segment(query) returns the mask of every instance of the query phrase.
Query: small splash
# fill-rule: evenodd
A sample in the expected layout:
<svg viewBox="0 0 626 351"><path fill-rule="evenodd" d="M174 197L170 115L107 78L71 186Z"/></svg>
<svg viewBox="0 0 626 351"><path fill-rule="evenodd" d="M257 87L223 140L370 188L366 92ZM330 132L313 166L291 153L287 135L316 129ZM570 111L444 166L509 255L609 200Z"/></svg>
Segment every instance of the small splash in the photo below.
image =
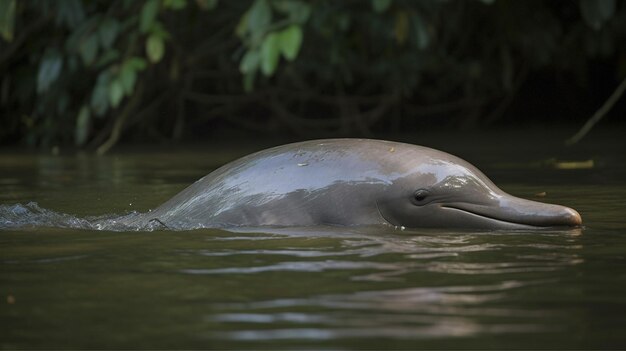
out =
<svg viewBox="0 0 626 351"><path fill-rule="evenodd" d="M164 228L160 222L151 221L145 222L141 220L142 214L135 211L122 215L115 215L93 216L82 218L69 214L58 212L40 207L36 202L30 202L26 204L0 205L0 230L5 229L11 229L44 227L65 228L95 230L124 231L150 231Z"/></svg>

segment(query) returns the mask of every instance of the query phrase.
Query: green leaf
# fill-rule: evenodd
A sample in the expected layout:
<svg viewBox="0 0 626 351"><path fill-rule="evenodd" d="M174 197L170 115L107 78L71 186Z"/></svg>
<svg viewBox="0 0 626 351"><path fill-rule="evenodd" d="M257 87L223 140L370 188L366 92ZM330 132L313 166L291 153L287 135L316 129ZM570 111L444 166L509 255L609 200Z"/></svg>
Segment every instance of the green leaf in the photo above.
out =
<svg viewBox="0 0 626 351"><path fill-rule="evenodd" d="M120 72L119 80L121 81L125 94L129 96L131 95L133 91L137 76L137 71L133 64L132 64L131 60L126 60L122 65Z"/></svg>
<svg viewBox="0 0 626 351"><path fill-rule="evenodd" d="M251 49L246 52L241 61L239 68L241 73L244 74L250 73L256 71L259 65L260 59L260 55L258 50Z"/></svg>
<svg viewBox="0 0 626 351"><path fill-rule="evenodd" d="M310 16L311 10L311 6L307 3L302 1L292 0L273 0L272 3L273 7L278 11L288 16L290 21L294 23L302 24L306 22Z"/></svg>
<svg viewBox="0 0 626 351"><path fill-rule="evenodd" d="M114 79L111 83L109 87L109 95L110 103L113 108L116 108L120 103L124 95L124 88L121 81L118 79Z"/></svg>
<svg viewBox="0 0 626 351"><path fill-rule="evenodd" d="M84 104L79 111L76 122L75 131L75 145L79 146L83 145L87 140L90 122L91 117L91 113L89 107Z"/></svg>
<svg viewBox="0 0 626 351"><path fill-rule="evenodd" d="M89 66L93 63L97 54L98 48L98 38L96 34L91 34L82 40L79 48L81 56L85 65Z"/></svg>
<svg viewBox="0 0 626 351"><path fill-rule="evenodd" d="M99 28L98 32L101 44L103 48L108 49L112 46L119 32L120 26L119 22L112 18L106 18L102 23Z"/></svg>
<svg viewBox="0 0 626 351"><path fill-rule="evenodd" d="M375 12L378 13L382 13L386 11L389 7L391 3L391 0L372 0L372 6Z"/></svg>
<svg viewBox="0 0 626 351"><path fill-rule="evenodd" d="M140 57L132 57L126 60L126 64L127 64L133 68L134 70L139 71L144 70L147 66L146 60Z"/></svg>
<svg viewBox="0 0 626 351"><path fill-rule="evenodd" d="M579 5L582 17L589 26L595 30L601 29L605 22L606 22L613 16L615 9L615 0L580 0Z"/></svg>
<svg viewBox="0 0 626 351"><path fill-rule="evenodd" d="M255 0L255 1L249 11L248 18L248 28L250 32L264 32L271 22L272 16L272 12L267 0Z"/></svg>
<svg viewBox="0 0 626 351"><path fill-rule="evenodd" d="M110 74L109 70L105 70L100 73L96 82L96 85L92 93L90 104L94 112L98 116L102 116L107 111L109 104L109 88Z"/></svg>
<svg viewBox="0 0 626 351"><path fill-rule="evenodd" d="M141 10L140 23L140 31L143 33L147 33L151 28L156 19L158 13L159 7L159 0L148 0L144 5Z"/></svg>
<svg viewBox="0 0 626 351"><path fill-rule="evenodd" d="M0 0L0 33L5 41L9 42L13 39L15 19L16 5L16 0Z"/></svg>
<svg viewBox="0 0 626 351"><path fill-rule="evenodd" d="M280 56L279 39L278 34L273 32L266 36L261 46L261 69L264 75L269 76L273 75L277 67Z"/></svg>
<svg viewBox="0 0 626 351"><path fill-rule="evenodd" d="M156 63L160 61L163 57L165 48L163 39L159 36L154 34L149 36L146 42L146 50L148 58L152 63Z"/></svg>
<svg viewBox="0 0 626 351"><path fill-rule="evenodd" d="M63 64L63 59L58 50L56 49L48 49L44 55L41 61L37 77L37 92L41 94L47 91L52 84L56 81L60 74Z"/></svg>
<svg viewBox="0 0 626 351"><path fill-rule="evenodd" d="M279 39L280 51L287 60L292 61L296 58L300 49L302 42L302 38L303 36L301 26L296 24L294 24L279 32Z"/></svg>
<svg viewBox="0 0 626 351"><path fill-rule="evenodd" d="M185 8L187 3L186 4L186 0L164 0L163 3L164 8L168 8L174 10L180 10Z"/></svg>

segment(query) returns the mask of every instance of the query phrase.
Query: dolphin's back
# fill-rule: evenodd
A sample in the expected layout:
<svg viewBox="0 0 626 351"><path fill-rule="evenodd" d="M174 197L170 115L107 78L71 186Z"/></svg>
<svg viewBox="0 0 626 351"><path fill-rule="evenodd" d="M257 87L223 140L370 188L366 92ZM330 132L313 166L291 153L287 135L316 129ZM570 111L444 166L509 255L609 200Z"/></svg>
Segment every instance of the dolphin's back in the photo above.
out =
<svg viewBox="0 0 626 351"><path fill-rule="evenodd" d="M281 226L324 224L337 224L341 225L379 223L383 220L376 215L373 191L381 191L401 168L395 160L404 157L403 152L415 152L416 146L386 141L350 139L332 139L295 143L264 150L241 158L223 166L197 181L147 215L149 219L157 219L168 227L181 228L276 225Z"/></svg>

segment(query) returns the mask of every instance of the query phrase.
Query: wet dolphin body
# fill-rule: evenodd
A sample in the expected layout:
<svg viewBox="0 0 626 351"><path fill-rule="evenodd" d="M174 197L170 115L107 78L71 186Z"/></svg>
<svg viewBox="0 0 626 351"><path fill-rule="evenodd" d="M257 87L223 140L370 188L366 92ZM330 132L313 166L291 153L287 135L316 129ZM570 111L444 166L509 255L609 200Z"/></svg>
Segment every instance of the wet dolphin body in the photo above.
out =
<svg viewBox="0 0 626 351"><path fill-rule="evenodd" d="M252 154L229 163L202 178L154 210L139 216L136 223L156 220L171 229L187 229L208 227L261 226L363 225L389 225L413 228L424 227L448 227L502 229L518 229L555 226L581 226L581 217L575 210L566 207L527 200L512 196L499 189L478 169L462 159L434 149L397 142L356 139L331 139L308 141L275 147Z"/></svg>

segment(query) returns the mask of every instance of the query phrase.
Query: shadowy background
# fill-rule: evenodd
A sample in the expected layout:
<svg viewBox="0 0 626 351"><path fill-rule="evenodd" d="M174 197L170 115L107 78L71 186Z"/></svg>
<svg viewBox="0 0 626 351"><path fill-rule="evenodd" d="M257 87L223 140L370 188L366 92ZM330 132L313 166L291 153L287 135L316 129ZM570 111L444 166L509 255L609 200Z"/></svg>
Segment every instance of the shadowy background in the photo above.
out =
<svg viewBox="0 0 626 351"><path fill-rule="evenodd" d="M84 149L104 153L118 143L143 143L204 142L219 138L281 137L299 139L312 137L418 135L426 132L508 130L538 126L573 134L605 103L605 107L595 118L605 126L623 128L626 103L620 98L626 84L626 5L614 0L546 1L479 0L455 1L405 1L401 0L343 1L256 0L250 1L186 0L0 0L0 146L22 145L42 149Z"/></svg>

